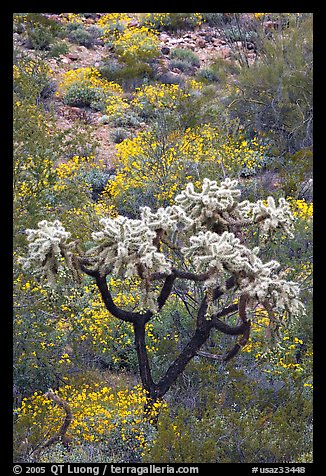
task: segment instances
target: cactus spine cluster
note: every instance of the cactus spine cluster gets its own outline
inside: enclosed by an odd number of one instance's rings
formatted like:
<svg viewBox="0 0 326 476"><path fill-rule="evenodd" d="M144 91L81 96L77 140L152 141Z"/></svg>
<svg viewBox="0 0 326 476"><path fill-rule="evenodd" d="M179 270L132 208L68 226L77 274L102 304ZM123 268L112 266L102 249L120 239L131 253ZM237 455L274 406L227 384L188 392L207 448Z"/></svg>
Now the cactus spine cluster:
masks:
<svg viewBox="0 0 326 476"><path fill-rule="evenodd" d="M238 295L247 294L250 307L267 301L273 309L280 312L286 311L295 316L305 311L299 297L299 287L296 283L282 279L277 272L279 265L275 260L265 263L258 257L259 249L246 247L244 229L250 225L256 228L266 240L277 227L292 237L294 219L286 199L280 198L278 206L272 197L268 197L267 202L260 201L253 203L246 200L240 202L241 193L236 180L225 179L221 184L205 178L200 192L196 192L193 183L188 183L186 187L175 199L175 205L153 211L148 207L140 208L140 219L131 219L124 216L113 218L104 218L100 220L100 230L92 234L95 245L83 255L91 271L98 272L102 277L111 274L120 278L137 277L141 282L143 298L142 305L153 312L157 311L157 301L152 283L153 275L169 276L175 267L172 249L178 250L179 255L178 262L185 263L195 273L207 273L205 284L208 295L211 295L212 289L218 285L225 288L226 279L230 274L236 277L237 286L235 291ZM73 258L76 244L68 241L71 236L57 220L51 223L44 220L38 224L38 230L27 230L29 245L29 256L22 260L25 268L33 267L35 271L45 275L52 283L60 266L65 265L76 273L76 262Z"/></svg>

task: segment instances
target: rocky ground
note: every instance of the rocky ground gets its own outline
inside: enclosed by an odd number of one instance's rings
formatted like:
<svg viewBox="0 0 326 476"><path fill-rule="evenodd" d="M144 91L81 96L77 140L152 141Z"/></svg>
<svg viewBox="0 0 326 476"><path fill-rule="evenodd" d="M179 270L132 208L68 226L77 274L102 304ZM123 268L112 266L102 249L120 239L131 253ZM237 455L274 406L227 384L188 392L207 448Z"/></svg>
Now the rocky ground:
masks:
<svg viewBox="0 0 326 476"><path fill-rule="evenodd" d="M157 59L158 69L162 74L168 72L170 77L176 81L183 79L188 75L176 68L169 66L170 51L174 48L183 48L192 50L198 57L200 61L200 65L194 68L195 70L208 65L212 59L221 58L226 61L230 61L232 53L231 48L221 36L218 30L204 23L201 27L196 27L192 30L184 31L173 34L169 32L159 32L161 57ZM58 98L54 95L51 99L51 104L56 116L58 126L64 130L70 127L74 122L79 121L95 126L92 131L93 136L99 143L98 158L103 160L109 166L113 161L116 150L115 144L110 138L111 127L107 124L102 124L100 120L102 113L93 111L89 109L67 106ZM69 52L57 58L50 58L46 60L51 69L52 79L55 84L59 84L62 74L68 70L91 66L100 67L112 54L104 44L102 39L98 39L93 48L88 48L74 44L65 39L64 41L69 45ZM24 36L14 32L14 47L27 51L32 56L34 51L26 48ZM246 52L249 62L254 61L256 54L252 44L248 42ZM49 18L59 21L67 14L44 14ZM241 42L235 42L232 46L240 51L244 48ZM92 25L98 18L87 18L84 23ZM133 23L137 25L136 18ZM103 14L97 14L99 18Z"/></svg>

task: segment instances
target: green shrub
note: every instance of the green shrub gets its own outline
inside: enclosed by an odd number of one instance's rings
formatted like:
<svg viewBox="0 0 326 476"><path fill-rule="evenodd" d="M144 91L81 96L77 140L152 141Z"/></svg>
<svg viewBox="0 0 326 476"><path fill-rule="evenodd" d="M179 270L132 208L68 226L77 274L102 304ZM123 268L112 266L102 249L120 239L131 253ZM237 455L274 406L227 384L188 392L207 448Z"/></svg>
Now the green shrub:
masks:
<svg viewBox="0 0 326 476"><path fill-rule="evenodd" d="M194 66L200 66L200 61L198 57L193 51L189 49L179 48L175 48L171 51L170 55L171 59L180 60L186 62L191 65Z"/></svg>
<svg viewBox="0 0 326 476"><path fill-rule="evenodd" d="M311 453L312 410L308 399L297 391L293 399L289 397L289 391L277 393L272 396L266 391L259 389L253 381L242 379L238 376L237 382L232 377L226 380L224 388L209 397L204 397L200 407L189 409L173 406L169 414L166 410L161 416L158 425L158 433L153 446L148 451L143 461L147 462L154 461L158 463L219 463L287 463L291 461L295 461L303 455ZM260 402L255 397L249 402L244 395L254 395L253 387L260 397ZM242 402L235 397L231 389L233 381L234 390L244 397Z"/></svg>
<svg viewBox="0 0 326 476"><path fill-rule="evenodd" d="M108 80L109 81L116 81L119 76L120 72L123 68L123 67L118 61L113 59L108 59L110 60L106 61L104 65L99 67L99 71L102 77Z"/></svg>
<svg viewBox="0 0 326 476"><path fill-rule="evenodd" d="M282 182L282 189L285 194L294 198L299 198L298 195L301 189L302 183L312 177L313 173L313 153L311 148L303 148L292 154L287 154L281 157L274 157L273 166L277 171Z"/></svg>
<svg viewBox="0 0 326 476"><path fill-rule="evenodd" d="M224 13L201 13L204 22L213 27L222 26L227 25L231 20L230 16Z"/></svg>
<svg viewBox="0 0 326 476"><path fill-rule="evenodd" d="M171 60L169 65L171 69L177 69L185 73L190 73L193 69L191 64L190 64L186 61L178 59L173 59L175 60Z"/></svg>
<svg viewBox="0 0 326 476"><path fill-rule="evenodd" d="M41 100L46 100L52 97L56 91L57 87L56 81L48 80L44 85L43 89L41 90L40 95Z"/></svg>
<svg viewBox="0 0 326 476"><path fill-rule="evenodd" d="M110 116L106 115L104 115L99 119L99 123L102 124L109 124L110 122Z"/></svg>
<svg viewBox="0 0 326 476"><path fill-rule="evenodd" d="M126 111L123 115L115 117L110 119L110 124L115 127L139 127L142 121L142 120L135 112L131 111Z"/></svg>
<svg viewBox="0 0 326 476"><path fill-rule="evenodd" d="M152 78L154 76L153 67L146 63L139 61L134 62L129 64L121 64L117 61L111 60L108 63L99 68L101 75L102 76L109 81L113 81L121 84L124 88L129 89L133 89L140 86L144 81L144 80Z"/></svg>
<svg viewBox="0 0 326 476"><path fill-rule="evenodd" d="M92 200L96 201L106 185L111 175L106 171L101 170L96 168L80 173L80 179L86 182L91 187L92 193Z"/></svg>
<svg viewBox="0 0 326 476"><path fill-rule="evenodd" d="M28 13L25 18L26 23L27 43L27 47L32 49L39 50L48 50L50 46L55 40L59 33L61 29L60 25L56 22L46 17L39 13Z"/></svg>
<svg viewBox="0 0 326 476"><path fill-rule="evenodd" d="M54 41L54 37L51 32L43 28L35 27L33 29L28 32L28 38L27 47L31 49L40 50L48 50L50 46L50 44Z"/></svg>
<svg viewBox="0 0 326 476"><path fill-rule="evenodd" d="M141 24L146 26L160 31L164 30L169 31L175 31L179 30L192 29L197 26L201 24L203 20L201 14L195 13L148 13L142 15L141 20Z"/></svg>
<svg viewBox="0 0 326 476"><path fill-rule="evenodd" d="M254 41L257 39L257 32L253 30L249 31L246 31L242 29L238 28L225 28L223 31L223 35L226 40L230 43L239 41L243 42Z"/></svg>
<svg viewBox="0 0 326 476"><path fill-rule="evenodd" d="M200 69L199 69L197 73L197 77L201 80L209 82L218 82L220 81L220 77L215 70L209 67L205 67Z"/></svg>
<svg viewBox="0 0 326 476"><path fill-rule="evenodd" d="M87 32L91 34L94 39L99 38L104 35L104 29L100 27L97 25L91 25L87 28Z"/></svg>
<svg viewBox="0 0 326 476"><path fill-rule="evenodd" d="M95 40L94 36L87 30L83 28L77 28L72 31L69 35L69 40L74 43L84 46L88 48L92 48L94 46Z"/></svg>
<svg viewBox="0 0 326 476"><path fill-rule="evenodd" d="M129 134L127 130L123 128L117 128L110 132L110 138L113 142L118 144L120 143L129 136Z"/></svg>
<svg viewBox="0 0 326 476"><path fill-rule="evenodd" d="M211 63L210 62L209 68L216 72L223 80L227 79L228 75L235 75L239 73L240 69L239 65L234 61L227 61L222 58L214 58Z"/></svg>
<svg viewBox="0 0 326 476"><path fill-rule="evenodd" d="M273 33L262 42L259 60L249 67L243 65L239 70L236 83L228 100L231 117L238 117L252 135L257 130L268 135L274 145L274 155L293 154L303 148L311 147L313 143L312 129L313 125L312 104L313 59L312 38L312 15L291 26L287 30Z"/></svg>
<svg viewBox="0 0 326 476"><path fill-rule="evenodd" d="M66 105L78 107L90 107L96 110L105 110L105 104L104 100L103 91L99 88L93 88L84 84L75 83L70 86L65 95L63 100Z"/></svg>
<svg viewBox="0 0 326 476"><path fill-rule="evenodd" d="M63 41L55 43L52 47L51 47L49 56L54 58L58 58L61 55L67 54L69 51L69 46Z"/></svg>
<svg viewBox="0 0 326 476"><path fill-rule="evenodd" d="M81 28L81 24L77 22L70 22L66 25L65 30L68 34L69 34L74 31Z"/></svg>

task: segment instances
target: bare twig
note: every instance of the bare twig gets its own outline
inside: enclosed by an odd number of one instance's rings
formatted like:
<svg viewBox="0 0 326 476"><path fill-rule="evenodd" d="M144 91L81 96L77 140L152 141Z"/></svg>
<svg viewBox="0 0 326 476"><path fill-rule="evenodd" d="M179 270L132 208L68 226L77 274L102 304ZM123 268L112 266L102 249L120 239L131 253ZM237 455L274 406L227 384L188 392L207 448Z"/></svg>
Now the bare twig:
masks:
<svg viewBox="0 0 326 476"><path fill-rule="evenodd" d="M52 389L48 389L50 390L44 394L45 397L50 399L54 401L58 405L64 409L65 413L65 417L63 422L58 432L47 440L40 446L33 451L32 454L36 455L46 448L58 442L62 442L62 444L68 449L71 438L66 435L68 429L72 421L72 412L70 407L68 403L63 399L54 393Z"/></svg>

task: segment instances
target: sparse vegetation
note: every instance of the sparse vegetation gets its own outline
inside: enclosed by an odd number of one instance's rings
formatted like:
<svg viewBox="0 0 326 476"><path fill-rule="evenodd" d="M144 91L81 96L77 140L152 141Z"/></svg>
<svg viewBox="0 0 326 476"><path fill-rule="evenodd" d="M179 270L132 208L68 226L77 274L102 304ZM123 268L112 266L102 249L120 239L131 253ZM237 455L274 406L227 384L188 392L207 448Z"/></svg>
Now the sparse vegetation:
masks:
<svg viewBox="0 0 326 476"><path fill-rule="evenodd" d="M181 60L193 66L199 66L200 62L198 56L190 50L188 49L176 48L172 50L170 55L171 59Z"/></svg>

